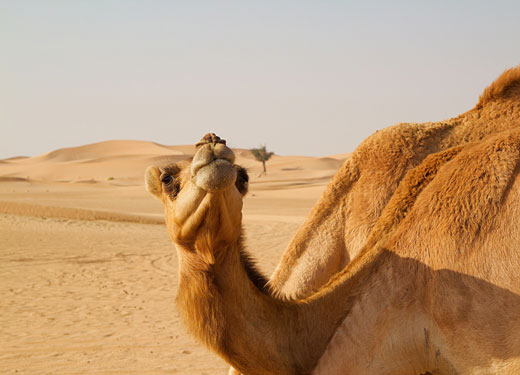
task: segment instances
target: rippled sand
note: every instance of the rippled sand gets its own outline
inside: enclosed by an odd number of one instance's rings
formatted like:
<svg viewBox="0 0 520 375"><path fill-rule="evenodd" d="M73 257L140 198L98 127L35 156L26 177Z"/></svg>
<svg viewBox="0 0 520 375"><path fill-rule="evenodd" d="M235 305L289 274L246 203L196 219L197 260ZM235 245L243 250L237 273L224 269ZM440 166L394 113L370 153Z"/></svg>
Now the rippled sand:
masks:
<svg viewBox="0 0 520 375"><path fill-rule="evenodd" d="M173 301L176 292L178 267L175 249L163 224L161 204L145 193L142 184L142 173L147 164L170 157L183 158L193 152L190 146L164 146L143 142L92 145L58 151L35 158L7 160L0 164L0 308L0 374L226 374L228 365L195 342L181 326ZM238 150L238 161L248 167L252 178L251 191L245 201L244 222L249 249L255 256L264 272L271 274L288 242L341 162L342 157L320 158L278 157L268 164L268 176L259 176L260 165L248 157L247 152Z"/></svg>

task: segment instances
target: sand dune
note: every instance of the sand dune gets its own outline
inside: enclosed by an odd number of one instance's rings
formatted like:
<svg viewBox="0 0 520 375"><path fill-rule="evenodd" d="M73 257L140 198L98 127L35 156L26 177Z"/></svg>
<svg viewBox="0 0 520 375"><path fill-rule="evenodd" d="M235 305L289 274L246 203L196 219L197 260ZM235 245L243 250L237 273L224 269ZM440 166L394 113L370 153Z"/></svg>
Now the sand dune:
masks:
<svg viewBox="0 0 520 375"><path fill-rule="evenodd" d="M159 155L168 154L183 155L184 153L175 148L169 148L154 142L136 141L113 140L76 147L66 148L56 150L39 156L34 159L62 161L69 161L87 159L97 158L101 155L107 156L116 155Z"/></svg>
<svg viewBox="0 0 520 375"><path fill-rule="evenodd" d="M58 150L34 157L19 157L0 160L0 277L2 345L0 349L0 374L226 374L227 365L194 341L183 329L173 303L177 285L177 264L176 253L164 226L162 204L144 192L143 171L150 164L162 164L190 157L195 151L194 146L169 146L139 141L110 141ZM319 158L275 155L267 164L269 174L263 175L261 166L246 149L234 149L239 163L248 169L251 177L250 192L244 201L244 222L248 246L259 260L260 267L268 274L273 271L284 248L330 179L348 155Z"/></svg>
<svg viewBox="0 0 520 375"><path fill-rule="evenodd" d="M142 179L142 171L148 165L160 160L179 160L188 157L192 154L187 154L181 149L188 150L193 146L179 146L179 149L165 146L153 142L135 141L107 141L83 146L61 149L31 158L21 158L5 160L0 171L0 175L8 177L21 177L33 180L44 181L80 181L95 180L102 181L119 179L123 181L136 183Z"/></svg>
<svg viewBox="0 0 520 375"><path fill-rule="evenodd" d="M165 146L153 142L137 141L108 141L81 146L56 150L39 156L27 158L15 158L0 160L1 165L0 172L1 177L21 178L34 181L55 182L77 182L98 181L103 182L110 181L114 184L136 185L142 183L143 171L149 164L165 164L178 161L193 156L195 150L194 146ZM242 149L234 149L237 157L237 162L250 170L252 181L289 180L294 180L318 178L323 179L330 178L344 161L336 157L316 158L311 157L275 156L268 162L268 174L263 176L260 162L256 161L248 150Z"/></svg>

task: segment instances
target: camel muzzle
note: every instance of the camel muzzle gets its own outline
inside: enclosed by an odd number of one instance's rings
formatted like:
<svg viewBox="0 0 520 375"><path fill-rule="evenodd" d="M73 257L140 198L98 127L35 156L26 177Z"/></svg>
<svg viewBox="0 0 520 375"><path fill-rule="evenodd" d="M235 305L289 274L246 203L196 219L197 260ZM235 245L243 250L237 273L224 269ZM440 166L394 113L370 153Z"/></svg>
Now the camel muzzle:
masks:
<svg viewBox="0 0 520 375"><path fill-rule="evenodd" d="M199 146L198 150L193 159L190 169L193 183L202 189L208 191L220 191L225 190L234 185L237 175L236 169L234 166L235 157L232 150L222 143L207 143Z"/></svg>

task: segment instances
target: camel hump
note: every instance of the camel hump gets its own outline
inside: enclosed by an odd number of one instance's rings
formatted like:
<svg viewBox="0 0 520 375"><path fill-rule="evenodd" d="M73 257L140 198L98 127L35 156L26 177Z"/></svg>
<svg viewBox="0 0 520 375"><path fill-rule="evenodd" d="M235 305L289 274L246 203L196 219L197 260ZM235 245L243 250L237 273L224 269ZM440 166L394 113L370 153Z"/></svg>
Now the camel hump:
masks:
<svg viewBox="0 0 520 375"><path fill-rule="evenodd" d="M462 252L464 248L471 249L477 239L488 236L500 220L509 195L514 192L513 185L518 175L518 167L520 163L520 129L513 130L504 132L476 143L468 145L449 162L443 165L432 181L422 192L415 203L413 208L415 212L413 221L419 226L430 228L432 236L435 232L436 240L456 243L457 251ZM509 229L517 224L509 223ZM413 216L411 211L408 217Z"/></svg>
<svg viewBox="0 0 520 375"><path fill-rule="evenodd" d="M484 106L488 103L495 100L517 97L520 99L520 65L513 68L511 68L503 72L491 85L487 87L479 98L479 101L476 107L480 108Z"/></svg>

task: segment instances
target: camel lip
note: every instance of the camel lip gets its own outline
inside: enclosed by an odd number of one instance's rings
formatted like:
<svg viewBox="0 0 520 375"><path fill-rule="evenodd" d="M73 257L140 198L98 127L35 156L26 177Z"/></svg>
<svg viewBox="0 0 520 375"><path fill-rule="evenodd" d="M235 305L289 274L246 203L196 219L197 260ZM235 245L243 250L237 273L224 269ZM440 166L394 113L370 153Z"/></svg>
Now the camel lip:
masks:
<svg viewBox="0 0 520 375"><path fill-rule="evenodd" d="M228 159L224 158L214 158L214 159L209 162L210 163L203 164L199 164L193 167L192 172L192 178L195 178L200 169L201 169L216 163L217 162L222 161L226 162L232 166L234 165L232 161Z"/></svg>
<svg viewBox="0 0 520 375"><path fill-rule="evenodd" d="M206 164L198 166L194 171L195 172L192 177L192 182L201 189L207 192L214 192L226 190L235 185L236 177L236 170L233 163L226 159L222 158L217 158Z"/></svg>

